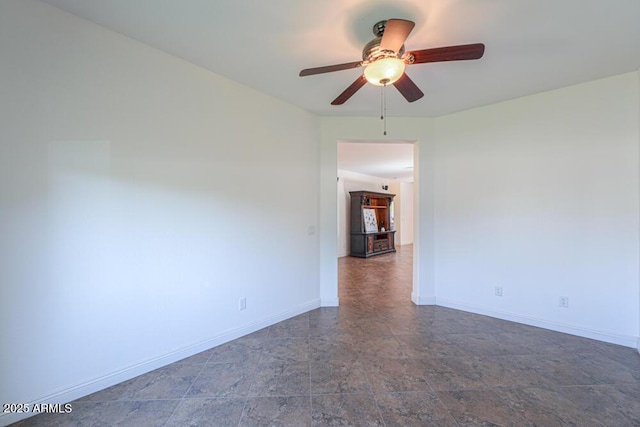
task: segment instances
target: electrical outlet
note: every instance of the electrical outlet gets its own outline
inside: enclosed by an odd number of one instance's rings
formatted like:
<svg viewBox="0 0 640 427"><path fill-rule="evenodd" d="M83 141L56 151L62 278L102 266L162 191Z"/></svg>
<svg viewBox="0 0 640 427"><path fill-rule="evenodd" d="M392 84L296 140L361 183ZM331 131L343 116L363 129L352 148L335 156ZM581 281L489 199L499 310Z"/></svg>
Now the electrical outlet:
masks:
<svg viewBox="0 0 640 427"><path fill-rule="evenodd" d="M239 300L239 310L244 310L247 308L247 304L246 297L241 297Z"/></svg>
<svg viewBox="0 0 640 427"><path fill-rule="evenodd" d="M568 308L569 306L569 298L566 296L561 296L559 299L559 306L563 308Z"/></svg>
<svg viewBox="0 0 640 427"><path fill-rule="evenodd" d="M495 296L500 296L500 298L503 294L503 290L502 286L495 286Z"/></svg>

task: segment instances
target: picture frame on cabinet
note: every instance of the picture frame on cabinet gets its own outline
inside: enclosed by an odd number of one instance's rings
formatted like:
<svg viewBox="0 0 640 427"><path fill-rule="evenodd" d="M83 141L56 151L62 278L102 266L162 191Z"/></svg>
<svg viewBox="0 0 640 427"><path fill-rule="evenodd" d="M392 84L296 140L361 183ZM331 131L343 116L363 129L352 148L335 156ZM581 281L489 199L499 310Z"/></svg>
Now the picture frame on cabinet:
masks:
<svg viewBox="0 0 640 427"><path fill-rule="evenodd" d="M374 209L368 209L364 208L363 211L364 222L365 228L365 232L368 233L377 232L378 230L376 215Z"/></svg>

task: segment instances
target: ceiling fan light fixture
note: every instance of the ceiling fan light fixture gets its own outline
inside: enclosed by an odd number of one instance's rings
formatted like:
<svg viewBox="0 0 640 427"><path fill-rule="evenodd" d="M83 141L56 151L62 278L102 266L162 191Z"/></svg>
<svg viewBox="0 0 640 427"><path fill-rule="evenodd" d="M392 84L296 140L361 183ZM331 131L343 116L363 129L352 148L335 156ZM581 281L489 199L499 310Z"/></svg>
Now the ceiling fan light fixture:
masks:
<svg viewBox="0 0 640 427"><path fill-rule="evenodd" d="M364 73L366 80L370 83L377 86L382 86L395 83L403 75L405 68L405 62L401 59L394 57L379 58L365 67Z"/></svg>
<svg viewBox="0 0 640 427"><path fill-rule="evenodd" d="M406 65L422 64L438 62L470 60L482 58L485 50L484 44L480 43L422 49L409 52L405 52L404 44L416 23L408 20L393 18L377 22L372 31L376 37L365 45L362 54L362 61L352 62L304 69L299 72L300 77L364 67L364 75L359 75L356 80L331 102L331 105L342 105L368 82L374 85L380 86L384 89L387 85L392 84L408 102L415 102L425 95L404 71ZM387 91L381 89L382 98ZM381 106L384 107L384 98Z"/></svg>

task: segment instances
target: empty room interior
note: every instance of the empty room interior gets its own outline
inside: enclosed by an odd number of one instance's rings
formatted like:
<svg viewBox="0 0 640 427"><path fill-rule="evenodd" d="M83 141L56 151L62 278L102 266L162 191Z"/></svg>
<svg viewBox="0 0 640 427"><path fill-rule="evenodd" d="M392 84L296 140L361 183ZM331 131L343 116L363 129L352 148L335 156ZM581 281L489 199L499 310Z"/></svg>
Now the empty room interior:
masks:
<svg viewBox="0 0 640 427"><path fill-rule="evenodd" d="M0 0L0 374L0 426L19 422L64 425L187 425L197 412L202 425L243 425L546 425L603 425L611 418L623 426L640 424L640 130L640 2L632 0L504 1L367 1L180 2L77 0ZM249 343L260 356L244 358L238 372L247 381L245 389L194 396L197 383L213 373L214 354ZM363 379L334 390L321 377L321 345L347 345L355 357L329 363ZM140 397L131 390L143 377L163 369L184 387L177 398ZM284 386L258 369L269 360L269 369L287 365L306 386ZM540 361L541 378L518 382L514 360ZM605 396L593 418L582 418L577 392ZM420 368L425 378L405 387L381 376L387 371L399 375ZM479 333L492 341L501 354L470 346ZM519 337L532 338L512 354L503 340ZM562 383L567 366L559 351L576 362L574 376ZM533 385L538 397L552 389L555 399L534 401Z"/></svg>

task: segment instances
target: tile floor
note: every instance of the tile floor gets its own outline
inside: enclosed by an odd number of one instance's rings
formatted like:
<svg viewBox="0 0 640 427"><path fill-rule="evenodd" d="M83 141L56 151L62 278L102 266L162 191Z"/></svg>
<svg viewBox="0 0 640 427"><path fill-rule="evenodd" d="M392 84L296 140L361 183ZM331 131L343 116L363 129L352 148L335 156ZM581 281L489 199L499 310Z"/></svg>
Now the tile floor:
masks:
<svg viewBox="0 0 640 427"><path fill-rule="evenodd" d="M397 254L388 254L368 259L346 258L339 259L341 307L317 309L73 402L73 412L65 415L40 415L17 424L23 426L311 426L455 426L480 425L529 426L640 426L640 356L636 350L441 307L415 306L410 302L411 247L400 247Z"/></svg>

